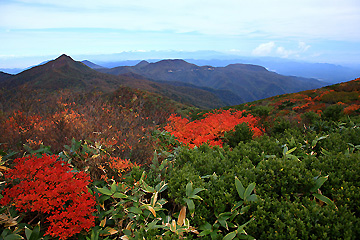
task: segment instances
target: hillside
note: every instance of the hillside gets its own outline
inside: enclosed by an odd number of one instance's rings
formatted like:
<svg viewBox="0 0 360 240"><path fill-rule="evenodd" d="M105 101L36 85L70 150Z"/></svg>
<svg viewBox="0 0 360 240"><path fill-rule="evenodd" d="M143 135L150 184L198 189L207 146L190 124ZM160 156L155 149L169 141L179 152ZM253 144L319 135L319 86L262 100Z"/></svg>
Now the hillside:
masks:
<svg viewBox="0 0 360 240"><path fill-rule="evenodd" d="M37 66L12 76L5 75L4 79L1 83L0 87L6 90L10 96L21 88L29 91L34 90L38 90L55 91L65 89L76 91L83 91L87 92L96 91L100 91L105 93L112 92L118 88L124 86L160 94L179 102L190 105L202 108L210 108L219 107L227 105L214 94L209 91L189 86L176 87L165 83L156 83L138 75L126 74L119 76L115 76L108 74L101 73L90 68L83 63L75 61L70 56L62 55L56 59L48 62L42 65Z"/></svg>
<svg viewBox="0 0 360 240"><path fill-rule="evenodd" d="M97 69L102 72L117 75L130 72L135 73L156 81L180 82L189 83L201 87L212 88L218 90L227 90L238 96L245 102L254 101L276 95L301 91L304 90L318 88L327 84L314 79L310 79L288 76L283 76L267 70L263 67L255 65L243 64L232 64L225 67L199 66L178 59L176 60L164 60L153 63L149 63L145 61L141 62L134 66L125 66L108 69ZM225 99L226 93L219 98ZM237 104L243 103L239 101Z"/></svg>
<svg viewBox="0 0 360 240"><path fill-rule="evenodd" d="M316 116L320 116L327 112L326 114L333 115L335 121L344 115L358 115L360 112L360 78L357 79L324 87L317 89L303 91L296 93L280 95L245 104L238 105L231 107L237 109L245 109L256 115L267 118L267 121L274 121L278 118L283 117L290 121L296 122L300 122L306 118L310 117L306 115L312 115L316 120Z"/></svg>
<svg viewBox="0 0 360 240"><path fill-rule="evenodd" d="M5 80L13 76L13 75L3 72L0 71L0 82Z"/></svg>

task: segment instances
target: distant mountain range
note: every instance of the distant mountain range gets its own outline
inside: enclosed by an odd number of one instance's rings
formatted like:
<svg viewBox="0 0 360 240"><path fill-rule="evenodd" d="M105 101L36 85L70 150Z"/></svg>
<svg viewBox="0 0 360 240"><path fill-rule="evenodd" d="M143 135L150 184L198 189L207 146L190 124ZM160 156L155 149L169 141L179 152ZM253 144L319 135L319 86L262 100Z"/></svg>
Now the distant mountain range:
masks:
<svg viewBox="0 0 360 240"><path fill-rule="evenodd" d="M107 69L87 61L83 63L73 60L70 56L62 55L56 59L14 75L0 73L0 88L9 95L21 88L31 90L44 90L49 92L64 89L69 89L73 91L100 91L106 93L113 92L118 88L124 86L163 95L178 102L202 108L214 108L239 104L281 94L316 88L326 85L325 83L314 79L284 76L271 72L260 66L244 64L232 64L225 67L199 66L187 62L183 60L164 60L153 63L142 61L134 66L125 66ZM88 65L96 69L91 69Z"/></svg>
<svg viewBox="0 0 360 240"><path fill-rule="evenodd" d="M207 65L217 67L224 67L230 64L234 64L238 63L258 65L262 66L269 70L282 75L303 77L308 78L313 78L330 83L337 83L352 80L360 75L360 63L341 65L335 64L311 62L312 58L307 61L295 60L284 58L260 56L240 56L235 54L212 51L195 51L191 52L183 51L136 51L134 52L125 52L112 54L94 55L84 55L77 57L80 59L86 59L101 66L108 68L112 68L120 66L133 66L142 60L146 60L149 62L156 62L165 59L182 59L188 62L201 66Z"/></svg>
<svg viewBox="0 0 360 240"><path fill-rule="evenodd" d="M123 74L130 73L138 74L154 81L180 86L184 86L184 84L190 84L197 87L214 89L212 92L218 96L221 100L229 105L235 105L244 102L254 101L276 95L296 92L304 90L318 88L328 84L317 80L290 76L284 76L267 70L263 67L255 65L243 64L231 64L225 67L199 66L187 62L183 60L175 59L177 60L162 60L154 63L150 63L146 61L142 61L134 66L122 66L109 69L105 68L95 69L101 72L119 76Z"/></svg>
<svg viewBox="0 0 360 240"><path fill-rule="evenodd" d="M0 87L9 97L20 89L35 90L44 90L48 92L64 89L80 92L100 91L105 93L109 93L114 91L118 88L123 86L151 92L165 96L178 102L202 108L214 108L227 105L212 93L206 90L201 89L188 86L175 86L164 83L159 83L148 80L141 76L134 74L124 74L120 76L114 76L109 74L105 74L94 70L82 63L75 61L70 56L62 55L56 59L24 71L15 75L11 75L3 73L0 74Z"/></svg>
<svg viewBox="0 0 360 240"><path fill-rule="evenodd" d="M265 67L268 71L273 71L279 74L289 76L296 76L308 78L315 78L322 81L330 83L337 83L352 80L360 75L360 63L357 63L341 65L325 63L313 63L311 58L307 61L294 60L285 58L257 56L240 56L233 53L227 53L215 51L130 51L121 53L93 55L78 55L74 57L77 59L85 59L91 61L91 64L96 64L97 66L91 67L95 69L100 67L111 68L122 66L134 66L142 60L146 60L152 63L165 59L182 59L188 62L201 66L225 67L228 65L237 63L259 65ZM20 57L7 59L3 60L0 56L0 66L13 66L18 67L16 63L27 62L31 65L37 62L43 64L45 60L54 58L54 55L47 58L33 56L35 57ZM12 74L17 74L25 69L15 68L0 68L0 71Z"/></svg>
<svg viewBox="0 0 360 240"><path fill-rule="evenodd" d="M344 66L326 63L313 63L302 61L297 61L286 59L271 57L263 57L255 58L245 57L241 59L221 60L218 59L206 60L197 59L199 60L189 59L188 61L195 64L200 65L208 65L221 67L226 66L230 64L236 63L253 64L262 66L266 68L271 71L284 75L298 76L308 78L315 78L322 81L330 83L334 83L345 82L357 78L360 74L360 65L358 69Z"/></svg>

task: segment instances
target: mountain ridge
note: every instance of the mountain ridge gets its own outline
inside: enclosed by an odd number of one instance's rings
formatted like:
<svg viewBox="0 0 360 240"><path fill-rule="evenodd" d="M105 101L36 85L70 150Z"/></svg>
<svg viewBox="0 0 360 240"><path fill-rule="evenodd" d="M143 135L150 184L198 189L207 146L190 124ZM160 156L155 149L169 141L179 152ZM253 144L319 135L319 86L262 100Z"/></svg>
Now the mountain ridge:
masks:
<svg viewBox="0 0 360 240"><path fill-rule="evenodd" d="M73 91L94 91L111 92L120 87L124 86L160 94L166 97L171 98L184 104L187 104L202 108L209 108L225 106L226 104L222 101L214 94L206 90L187 86L176 87L165 83L154 82L139 75L127 75L115 76L99 72L94 70L82 63L74 60L70 57L64 54L53 60L24 71L16 75L11 76L1 82L1 87L7 91L9 95L20 88L37 90L41 89L49 91L54 91L64 89L70 89Z"/></svg>
<svg viewBox="0 0 360 240"><path fill-rule="evenodd" d="M119 75L130 72L141 75L154 81L158 81L177 82L182 82L192 84L199 87L203 87L212 88L218 90L228 90L240 97L246 102L254 101L264 98L282 94L289 93L321 87L327 84L314 79L309 79L290 76L285 76L272 72L261 66L250 64L231 64L224 67L200 66L177 59L169 59L138 66L122 66L109 69L98 69L98 71L114 75Z"/></svg>

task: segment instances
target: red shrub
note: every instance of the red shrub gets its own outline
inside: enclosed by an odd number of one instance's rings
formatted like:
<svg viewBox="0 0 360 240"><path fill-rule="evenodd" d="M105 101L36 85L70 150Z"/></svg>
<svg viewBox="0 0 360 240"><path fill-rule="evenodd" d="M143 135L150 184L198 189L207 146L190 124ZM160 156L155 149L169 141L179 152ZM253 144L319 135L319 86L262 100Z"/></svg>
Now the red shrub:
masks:
<svg viewBox="0 0 360 240"><path fill-rule="evenodd" d="M354 112L360 109L360 105L356 104L352 104L354 105L351 105L345 108L344 111L345 114L350 115Z"/></svg>
<svg viewBox="0 0 360 240"><path fill-rule="evenodd" d="M188 120L175 115L171 115L168 120L170 122L163 128L167 131L174 135L179 141L192 147L198 146L204 143L207 143L211 145L217 145L222 146L223 142L222 143L221 137L223 137L225 132L233 130L236 125L243 123L247 123L254 133L254 136L259 136L263 134L262 129L258 128L257 125L259 119L249 114L246 116L243 115L245 111L221 110L212 113L206 114L204 119L196 120L191 122Z"/></svg>
<svg viewBox="0 0 360 240"><path fill-rule="evenodd" d="M49 224L46 234L62 239L66 239L84 229L87 230L94 226L94 216L91 214L94 212L95 198L88 191L87 186L90 181L90 177L86 174L82 172L74 173L67 163L58 160L56 155L51 156L43 155L40 159L35 156L31 156L20 158L14 160L15 167L4 174L5 178L9 181L6 188L2 193L3 197L0 201L0 205L14 204L19 211L24 212L36 212L46 217Z"/></svg>

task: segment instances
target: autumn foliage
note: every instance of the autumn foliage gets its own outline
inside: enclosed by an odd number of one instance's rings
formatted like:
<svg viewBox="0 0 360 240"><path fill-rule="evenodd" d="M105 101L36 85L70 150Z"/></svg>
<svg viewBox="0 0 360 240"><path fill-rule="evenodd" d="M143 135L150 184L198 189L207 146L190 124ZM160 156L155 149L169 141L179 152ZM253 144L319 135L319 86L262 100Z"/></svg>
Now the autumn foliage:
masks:
<svg viewBox="0 0 360 240"><path fill-rule="evenodd" d="M232 131L236 125L243 123L247 123L253 132L254 137L263 135L263 130L257 126L258 118L246 113L245 111L238 111L229 109L231 110L220 110L210 113L205 114L203 119L192 121L176 115L171 115L168 120L169 123L164 127L164 129L174 135L178 140L184 144L188 144L191 148L198 146L204 143L208 143L210 145L215 145L222 146L223 144L221 137L223 137L225 132Z"/></svg>
<svg viewBox="0 0 360 240"><path fill-rule="evenodd" d="M4 174L5 178L9 181L6 189L1 193L5 196L0 200L0 205L14 204L20 212L30 213L34 213L46 218L49 225L46 234L62 239L66 239L83 230L88 230L93 227L95 218L92 214L95 210L95 198L88 191L87 186L90 182L90 177L86 174L82 172L71 172L72 169L65 162L58 160L56 155L50 156L44 155L41 157L31 156L15 159L14 162L15 166Z"/></svg>

